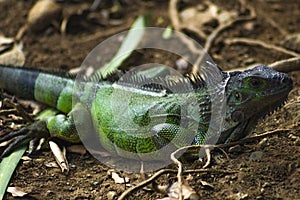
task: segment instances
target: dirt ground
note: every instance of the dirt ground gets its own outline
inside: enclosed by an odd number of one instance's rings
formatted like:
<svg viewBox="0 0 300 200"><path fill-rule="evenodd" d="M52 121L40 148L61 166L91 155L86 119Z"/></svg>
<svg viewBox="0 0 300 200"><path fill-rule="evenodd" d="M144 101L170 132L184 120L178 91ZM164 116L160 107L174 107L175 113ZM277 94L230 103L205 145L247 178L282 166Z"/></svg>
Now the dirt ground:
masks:
<svg viewBox="0 0 300 200"><path fill-rule="evenodd" d="M262 120L254 131L256 133L278 129L288 129L288 131L281 131L267 138L226 150L228 158L218 151L212 154L214 158L210 167L220 172L190 173L189 184L202 199L300 199L300 129L299 125L300 117L300 73L295 71L289 73L294 82L294 87L285 106ZM128 28L139 15L144 14L152 15L151 26L165 27L171 23L168 11L168 1L142 1L130 0L100 1L100 5L92 12L85 12L92 5L93 1L72 0L59 2L63 9L64 17L60 17L57 24L64 18L69 15L64 35L60 32L59 26L50 25L37 32L26 32L22 38L26 66L35 66L51 68L69 69L80 66L84 58L96 45L110 36ZM204 4L208 2L212 3L222 10L235 12L240 16L248 16L252 7L255 13L255 18L234 23L218 35L209 51L216 64L225 70L248 66L257 63L269 64L276 61L293 57L285 52L241 42L229 44L226 39L236 37L255 39L279 46L283 46L282 41L290 34L300 33L300 0L263 0L225 1L219 0L203 1L181 0L178 5L178 12L190 7L200 10L205 9ZM28 161L21 161L11 181L10 186L16 186L29 193L29 197L23 199L115 199L123 193L128 187L123 184L116 184L108 173L109 168L101 164L89 154L83 155L68 153L68 157L71 168L68 175L62 174L59 168L49 167L48 163L53 162L54 158L48 148L34 154L33 159ZM18 31L26 22L26 18L35 1L1 0L0 5L0 33L8 37L13 37L17 35ZM128 195L127 199L160 199L166 195L141 188ZM129 178L132 185L138 184L142 179L140 174L121 173L121 176ZM183 31L204 45L204 40L198 32L185 27ZM218 22L213 20L204 25L204 33L209 34L216 28ZM165 180L176 181L176 174L166 174L156 179L157 183L165 183ZM185 169L199 169L204 163L195 163ZM294 42L298 48L290 51L300 53L300 42ZM167 62L165 57L156 55L157 61ZM12 194L7 194L5 199L13 199ZM231 171L235 173L221 172L223 170ZM257 154L262 156L253 159ZM176 170L176 165L170 167ZM185 173L184 178L189 176Z"/></svg>

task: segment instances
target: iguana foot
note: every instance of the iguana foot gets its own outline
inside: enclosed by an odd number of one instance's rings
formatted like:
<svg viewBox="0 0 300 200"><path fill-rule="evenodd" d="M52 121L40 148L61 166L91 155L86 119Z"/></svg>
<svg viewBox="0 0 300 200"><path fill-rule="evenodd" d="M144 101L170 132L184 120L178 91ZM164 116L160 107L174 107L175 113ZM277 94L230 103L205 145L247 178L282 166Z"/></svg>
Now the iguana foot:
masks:
<svg viewBox="0 0 300 200"><path fill-rule="evenodd" d="M49 132L47 128L46 123L45 121L41 120L42 121L37 121L30 125L22 128L19 130L11 133L0 138L0 144L6 142L8 142L8 144L0 148L4 148L0 156L0 160L11 153L17 148L29 143L29 141L36 141L42 138L46 138L49 137ZM34 148L30 148L32 149L31 152Z"/></svg>

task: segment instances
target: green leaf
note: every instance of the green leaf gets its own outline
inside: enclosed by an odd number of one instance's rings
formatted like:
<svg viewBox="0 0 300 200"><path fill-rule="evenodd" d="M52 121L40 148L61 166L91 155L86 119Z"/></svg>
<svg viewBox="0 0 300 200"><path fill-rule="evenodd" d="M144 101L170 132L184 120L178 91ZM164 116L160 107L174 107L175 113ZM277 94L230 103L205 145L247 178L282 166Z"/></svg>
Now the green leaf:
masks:
<svg viewBox="0 0 300 200"><path fill-rule="evenodd" d="M22 156L24 153L28 145L28 143L27 142L24 146L16 150L8 156L3 158L1 162L0 163L0 199L3 199L3 197L6 191L6 189L10 181L10 179ZM51 116L53 116L59 112L53 109L47 109L36 115L38 116L34 118L37 119L42 119Z"/></svg>
<svg viewBox="0 0 300 200"><path fill-rule="evenodd" d="M132 26L122 44L118 51L111 61L102 68L101 67L100 73L101 73L103 77L105 77L111 72L115 71L121 65L124 60L128 58L138 45L141 40L141 39L144 34L145 21L145 17L143 16L139 16Z"/></svg>
<svg viewBox="0 0 300 200"><path fill-rule="evenodd" d="M171 38L173 34L173 30L172 30L171 26L168 26L164 32L163 33L163 38L166 39L170 39Z"/></svg>
<svg viewBox="0 0 300 200"><path fill-rule="evenodd" d="M0 199L3 199L7 187L10 181L10 179L12 175L20 160L26 149L27 145L22 146L24 147L18 149L12 153L7 157L3 158L3 159L0 164Z"/></svg>

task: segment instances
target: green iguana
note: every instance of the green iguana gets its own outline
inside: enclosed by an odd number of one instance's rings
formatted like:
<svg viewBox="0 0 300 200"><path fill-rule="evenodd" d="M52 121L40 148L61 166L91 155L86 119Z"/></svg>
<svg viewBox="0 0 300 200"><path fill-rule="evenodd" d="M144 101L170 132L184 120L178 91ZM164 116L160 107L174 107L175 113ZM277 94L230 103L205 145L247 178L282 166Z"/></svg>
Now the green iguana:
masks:
<svg viewBox="0 0 300 200"><path fill-rule="evenodd" d="M170 143L177 137L181 140L190 136L189 127L190 123L197 125L197 130L194 134L190 144L201 144L205 141L210 119L211 101L206 82L199 76L181 78L179 81L164 80L165 86L154 84L142 85L134 83L134 81L140 82L138 78L130 81L121 83L105 80L91 83L87 81L80 86L84 89L78 95L73 93L74 79L55 75L39 71L0 65L0 88L23 99L32 99L55 108L61 112L57 115L34 123L4 137L0 138L0 143L12 139L16 139L4 151L0 157L7 156L15 146L36 138L53 136L67 141L76 143L80 141L74 123L74 116L83 116L81 125L85 126L84 117L86 113L90 114L95 131L102 146L110 152L115 153L125 158L144 159L143 157L132 157L125 152L140 153L146 153L155 151ZM262 65L246 71L222 72L224 82L226 102L226 114L218 143L225 143L238 140L248 135L259 119L270 113L283 104L292 88L292 81L288 75ZM125 122L120 129L119 123L123 120L116 121L114 116L119 108L127 106L127 114L131 119L124 119ZM185 88L180 92L172 92L168 87L179 86L186 83L192 85L192 90ZM112 98L116 92L126 95L131 94L127 103L121 98ZM183 117L183 106L188 106L191 112ZM217 84L210 92L218 91L222 84ZM79 103L72 106L72 100L75 95ZM130 120L138 126L134 127L125 124ZM138 137L137 133L149 134L149 137ZM193 94L195 102L189 102L191 93ZM182 125L184 120L190 121L186 125ZM177 148L181 146L180 142L173 147ZM155 159L165 159L156 155ZM112 109L112 100L114 105L116 109Z"/></svg>

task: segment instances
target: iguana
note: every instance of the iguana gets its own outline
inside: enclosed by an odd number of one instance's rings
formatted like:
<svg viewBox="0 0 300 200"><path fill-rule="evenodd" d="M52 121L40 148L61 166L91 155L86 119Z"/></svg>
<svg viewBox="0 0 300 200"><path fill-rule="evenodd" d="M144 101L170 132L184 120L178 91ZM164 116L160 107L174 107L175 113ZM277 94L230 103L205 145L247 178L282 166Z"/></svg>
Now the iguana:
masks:
<svg viewBox="0 0 300 200"><path fill-rule="evenodd" d="M55 108L60 111L58 115L39 121L1 138L0 143L12 139L16 139L4 151L1 157L6 156L17 145L34 138L51 136L75 143L80 141L74 123L74 116L83 116L81 125L85 127L84 116L88 113L92 120L92 125L102 146L110 152L118 154L123 157L137 159L148 159L141 156L133 157L125 152L141 154L155 151L168 144L172 144L173 139L177 137L181 140L192 135L189 131L190 124L196 124L197 128L190 143L196 145L206 141L211 111L211 99L210 92L218 91L222 84L217 84L209 92L206 82L200 75L188 76L177 81L169 80L165 77L164 85L154 84L139 84L143 78L136 78L119 82L114 80L100 80L92 82L86 81L79 86L83 89L76 95L73 90L74 82L71 78L47 73L30 69L0 65L0 88L23 99L32 99ZM286 74L278 72L266 66L261 65L245 71L222 72L226 103L226 114L218 143L225 143L238 140L248 135L260 119L282 105L286 101L287 97L293 86L291 78ZM132 119L115 120L115 111L128 105L127 116ZM192 89L182 87L181 92L175 92L167 88L179 87L184 84L192 85ZM112 97L117 92L130 96L128 102L124 102L122 95L117 98ZM183 117L183 106L188 106L191 112ZM149 137L137 137L137 133L149 134ZM72 105L72 99L75 95L79 103ZM134 127L126 124L129 120L138 126ZM158 155L150 159L165 159ZM177 148L184 144L179 143L172 145ZM193 94L194 102L189 102L191 94ZM114 105L117 109L112 109L112 100ZM181 122L185 120L189 122L186 124Z"/></svg>

